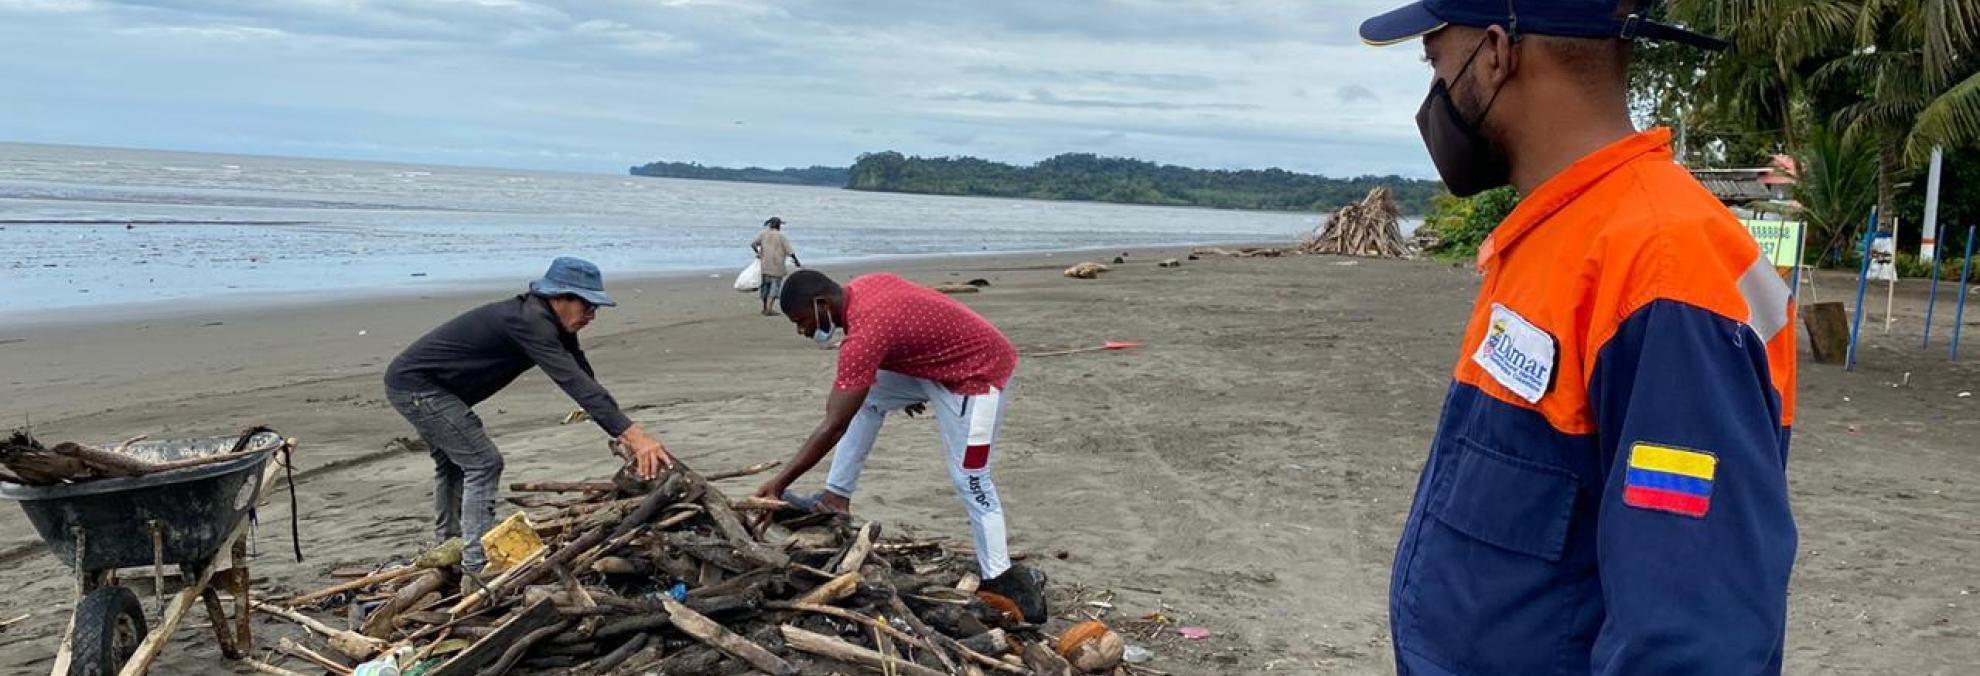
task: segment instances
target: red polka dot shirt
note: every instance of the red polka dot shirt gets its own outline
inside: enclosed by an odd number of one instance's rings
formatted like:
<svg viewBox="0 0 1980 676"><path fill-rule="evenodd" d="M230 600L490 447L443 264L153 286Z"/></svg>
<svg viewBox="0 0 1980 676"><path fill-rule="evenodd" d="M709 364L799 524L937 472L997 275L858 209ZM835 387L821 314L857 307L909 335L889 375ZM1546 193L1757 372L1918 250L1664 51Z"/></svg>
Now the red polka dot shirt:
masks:
<svg viewBox="0 0 1980 676"><path fill-rule="evenodd" d="M845 337L839 349L836 389L846 391L871 388L880 369L937 382L959 395L978 395L1006 387L1018 361L1015 348L994 325L965 305L945 295L890 274L868 274L853 279L845 286Z"/></svg>

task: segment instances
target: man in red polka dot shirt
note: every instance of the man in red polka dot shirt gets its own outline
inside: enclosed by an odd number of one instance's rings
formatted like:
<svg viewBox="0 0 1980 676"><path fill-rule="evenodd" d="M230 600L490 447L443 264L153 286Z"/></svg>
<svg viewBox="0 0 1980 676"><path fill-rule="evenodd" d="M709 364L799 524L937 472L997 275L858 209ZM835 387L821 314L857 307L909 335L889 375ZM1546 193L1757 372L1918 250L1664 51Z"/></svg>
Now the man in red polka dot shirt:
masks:
<svg viewBox="0 0 1980 676"><path fill-rule="evenodd" d="M969 516L984 589L1012 598L1032 623L1045 620L1042 574L1009 561L1003 508L988 471L1018 355L1009 340L985 318L954 299L891 274L859 276L842 287L823 274L808 270L792 274L785 282L780 307L801 335L828 347L834 332L843 331L834 386L822 421L789 464L756 492L760 497L786 497L788 487L830 453L833 457L824 492L815 499L786 498L801 504L815 502L819 509L847 511L861 471L887 415L897 409L912 415L933 411L946 452L951 479Z"/></svg>

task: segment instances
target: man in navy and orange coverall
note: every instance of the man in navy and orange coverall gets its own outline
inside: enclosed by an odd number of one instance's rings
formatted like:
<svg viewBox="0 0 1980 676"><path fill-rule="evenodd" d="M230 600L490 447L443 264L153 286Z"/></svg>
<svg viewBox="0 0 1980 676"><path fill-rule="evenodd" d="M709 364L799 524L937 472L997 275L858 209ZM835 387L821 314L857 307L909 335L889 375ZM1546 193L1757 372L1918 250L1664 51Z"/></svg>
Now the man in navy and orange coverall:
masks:
<svg viewBox="0 0 1980 676"><path fill-rule="evenodd" d="M1420 37L1435 80L1417 120L1440 174L1459 197L1510 183L1523 200L1482 246L1476 263L1484 276L1434 441L1393 566L1391 620L1398 671L1404 674L1778 674L1781 670L1787 591L1796 543L1785 472L1793 405L1796 355L1789 290L1736 218L1672 159L1668 130L1635 131L1627 108L1626 73L1632 39L1649 39L1722 49L1715 39L1642 19L1615 0L1423 0L1362 24L1363 40L1386 45Z"/></svg>

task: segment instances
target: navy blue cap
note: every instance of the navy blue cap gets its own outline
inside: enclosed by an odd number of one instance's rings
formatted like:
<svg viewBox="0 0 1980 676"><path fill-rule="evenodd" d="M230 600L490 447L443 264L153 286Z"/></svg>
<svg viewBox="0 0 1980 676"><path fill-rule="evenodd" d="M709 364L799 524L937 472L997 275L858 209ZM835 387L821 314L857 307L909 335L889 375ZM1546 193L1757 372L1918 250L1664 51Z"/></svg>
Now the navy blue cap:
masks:
<svg viewBox="0 0 1980 676"><path fill-rule="evenodd" d="M1514 33L1583 38L1641 39L1679 43L1715 51L1726 49L1730 45L1720 39L1649 20L1639 13L1617 18L1618 0L1420 0L1365 21L1360 27L1360 35L1364 42L1379 46L1399 43L1427 35L1450 25L1482 27L1499 25Z"/></svg>
<svg viewBox="0 0 1980 676"><path fill-rule="evenodd" d="M554 260L542 278L531 282L528 287L533 294L545 297L554 297L564 295L575 295L596 306L613 306L617 304L603 291L602 274L596 265L586 260L572 257L559 257Z"/></svg>

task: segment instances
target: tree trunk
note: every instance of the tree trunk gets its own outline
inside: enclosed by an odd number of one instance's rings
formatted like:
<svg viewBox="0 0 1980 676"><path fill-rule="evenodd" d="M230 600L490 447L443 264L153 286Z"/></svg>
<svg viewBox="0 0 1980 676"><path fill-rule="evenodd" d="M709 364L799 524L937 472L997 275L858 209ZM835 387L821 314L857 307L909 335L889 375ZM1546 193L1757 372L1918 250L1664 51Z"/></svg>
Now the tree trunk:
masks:
<svg viewBox="0 0 1980 676"><path fill-rule="evenodd" d="M1886 131L1878 134L1878 229L1892 229L1894 236L1894 249L1898 243L1896 239L1896 231L1892 227L1895 223L1894 201L1897 175L1902 169L1902 134L1898 132Z"/></svg>

